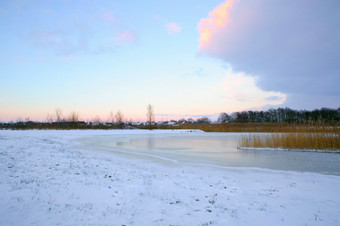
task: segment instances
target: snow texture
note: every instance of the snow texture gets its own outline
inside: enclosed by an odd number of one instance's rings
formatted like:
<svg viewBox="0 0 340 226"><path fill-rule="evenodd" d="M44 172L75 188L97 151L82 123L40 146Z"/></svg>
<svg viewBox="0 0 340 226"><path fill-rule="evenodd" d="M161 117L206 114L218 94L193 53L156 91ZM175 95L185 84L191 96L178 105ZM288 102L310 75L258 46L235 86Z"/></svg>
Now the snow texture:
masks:
<svg viewBox="0 0 340 226"><path fill-rule="evenodd" d="M339 176L248 168L217 168L205 166L192 166L149 158L145 158L82 148L77 139L92 136L131 133L168 133L191 132L189 131L142 131L138 130L110 131L91 130L85 131L7 131L1 130L0 138L0 225L211 225L340 225L340 180Z"/></svg>

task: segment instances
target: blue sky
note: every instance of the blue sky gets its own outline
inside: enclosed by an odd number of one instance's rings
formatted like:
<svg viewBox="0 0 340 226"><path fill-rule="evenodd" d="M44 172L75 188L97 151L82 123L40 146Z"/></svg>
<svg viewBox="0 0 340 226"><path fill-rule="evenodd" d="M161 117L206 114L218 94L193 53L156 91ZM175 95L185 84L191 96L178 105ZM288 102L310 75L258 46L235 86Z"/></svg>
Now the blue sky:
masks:
<svg viewBox="0 0 340 226"><path fill-rule="evenodd" d="M121 110L127 120L145 121L146 105L153 104L157 120L205 115L216 115L222 112L227 112L285 106L301 109L305 108L310 109L321 107L339 107L339 93L336 82L340 82L336 61L339 57L338 20L339 4L317 7L313 5L304 11L295 13L291 10L302 5L285 6L285 12L279 17L273 12L282 8L263 0L256 3L252 0L241 1L164 1L107 1L101 0L69 1L18 0L16 1L0 1L0 80L1 84L0 97L0 120L6 121L29 117L34 120L45 120L47 114L53 114L55 108L61 108L65 117L72 111L78 112L81 120L90 120L98 115L104 121L110 112ZM285 43L281 29L285 32L295 34L296 41L295 46L289 45L283 50L278 47L278 43ZM310 51L301 51L303 41L322 30L324 37L314 39L302 47ZM314 13L320 14L320 8L324 15L318 19L320 25L312 27ZM304 60L308 54L313 53L327 60L315 58ZM321 85L320 68L327 72ZM202 39L205 31L209 33L209 42ZM294 28L294 19L304 22ZM276 21L281 27L270 25L268 21ZM273 57L271 49L276 51L280 57ZM314 62L320 62L320 67L316 67ZM305 71L300 68L313 68ZM257 15L266 15L265 19ZM294 50L298 46L299 54ZM305 29L306 33L297 31ZM277 64L284 61L288 64ZM306 80L309 85L303 85ZM302 71L309 75L302 75Z"/></svg>

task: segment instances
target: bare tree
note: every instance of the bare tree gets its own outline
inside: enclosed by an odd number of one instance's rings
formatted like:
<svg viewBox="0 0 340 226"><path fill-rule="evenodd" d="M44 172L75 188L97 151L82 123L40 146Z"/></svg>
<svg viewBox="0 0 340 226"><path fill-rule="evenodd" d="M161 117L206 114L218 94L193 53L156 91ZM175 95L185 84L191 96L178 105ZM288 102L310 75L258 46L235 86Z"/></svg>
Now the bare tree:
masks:
<svg viewBox="0 0 340 226"><path fill-rule="evenodd" d="M48 113L46 117L47 124L48 123L52 123L53 121L53 115L52 115Z"/></svg>
<svg viewBox="0 0 340 226"><path fill-rule="evenodd" d="M111 110L110 114L109 112L108 121L113 124L115 121L115 115Z"/></svg>
<svg viewBox="0 0 340 226"><path fill-rule="evenodd" d="M71 122L78 122L79 121L79 117L77 112L74 111L70 113L69 120Z"/></svg>
<svg viewBox="0 0 340 226"><path fill-rule="evenodd" d="M154 120L154 111L153 106L149 104L147 107L147 112L146 117L147 115L147 121L150 129L151 129L151 125Z"/></svg>
<svg viewBox="0 0 340 226"><path fill-rule="evenodd" d="M62 120L62 110L60 108L56 108L55 111L56 118L56 122L61 122Z"/></svg>
<svg viewBox="0 0 340 226"><path fill-rule="evenodd" d="M97 114L92 120L93 123L98 125L99 124L101 123L101 120L99 116Z"/></svg>
<svg viewBox="0 0 340 226"><path fill-rule="evenodd" d="M131 117L127 122L127 124L132 125L133 123L133 121Z"/></svg>
<svg viewBox="0 0 340 226"><path fill-rule="evenodd" d="M119 110L115 115L116 123L121 126L122 124L123 126L124 121L124 117L122 112Z"/></svg>

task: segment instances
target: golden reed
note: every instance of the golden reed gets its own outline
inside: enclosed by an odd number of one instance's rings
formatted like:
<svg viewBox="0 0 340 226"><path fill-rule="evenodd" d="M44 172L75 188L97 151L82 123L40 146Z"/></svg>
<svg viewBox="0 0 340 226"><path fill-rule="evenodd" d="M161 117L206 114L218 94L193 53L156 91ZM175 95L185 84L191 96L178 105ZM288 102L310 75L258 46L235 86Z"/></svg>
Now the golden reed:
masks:
<svg viewBox="0 0 340 226"><path fill-rule="evenodd" d="M206 132L229 132L266 133L264 134L252 134L243 136L239 143L240 147L271 148L294 149L303 149L326 150L340 150L340 124L309 123L301 124L275 123L229 123L227 124L184 124L177 127L179 129L200 129Z"/></svg>
<svg viewBox="0 0 340 226"><path fill-rule="evenodd" d="M296 149L301 149L324 150L340 150L340 132L336 133L320 132L316 133L298 132L292 133L282 133L260 134L252 134L243 136L239 143L240 147L268 148Z"/></svg>
<svg viewBox="0 0 340 226"><path fill-rule="evenodd" d="M173 126L167 126L171 129L198 129L202 130L206 132L266 132L270 133L283 132L299 132L314 133L318 132L325 133L323 132L335 133L340 132L340 124L325 124L319 123L315 124L311 123L301 124L276 123L238 123L216 124L191 124L187 123L185 124L179 125L175 127Z"/></svg>

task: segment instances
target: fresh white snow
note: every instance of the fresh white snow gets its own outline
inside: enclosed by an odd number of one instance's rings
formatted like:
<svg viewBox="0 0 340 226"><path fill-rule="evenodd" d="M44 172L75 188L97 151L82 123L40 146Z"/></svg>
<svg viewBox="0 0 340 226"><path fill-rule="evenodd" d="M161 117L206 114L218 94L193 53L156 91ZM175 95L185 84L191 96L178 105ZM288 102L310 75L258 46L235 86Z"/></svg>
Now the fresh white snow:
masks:
<svg viewBox="0 0 340 226"><path fill-rule="evenodd" d="M220 168L205 166L192 166L159 159L87 149L79 144L79 138L108 135L147 133L182 133L191 131L163 131L121 130L104 131L100 130L42 131L12 131L0 130L0 225L204 225L340 225L340 177L313 173L304 173L248 168Z"/></svg>

